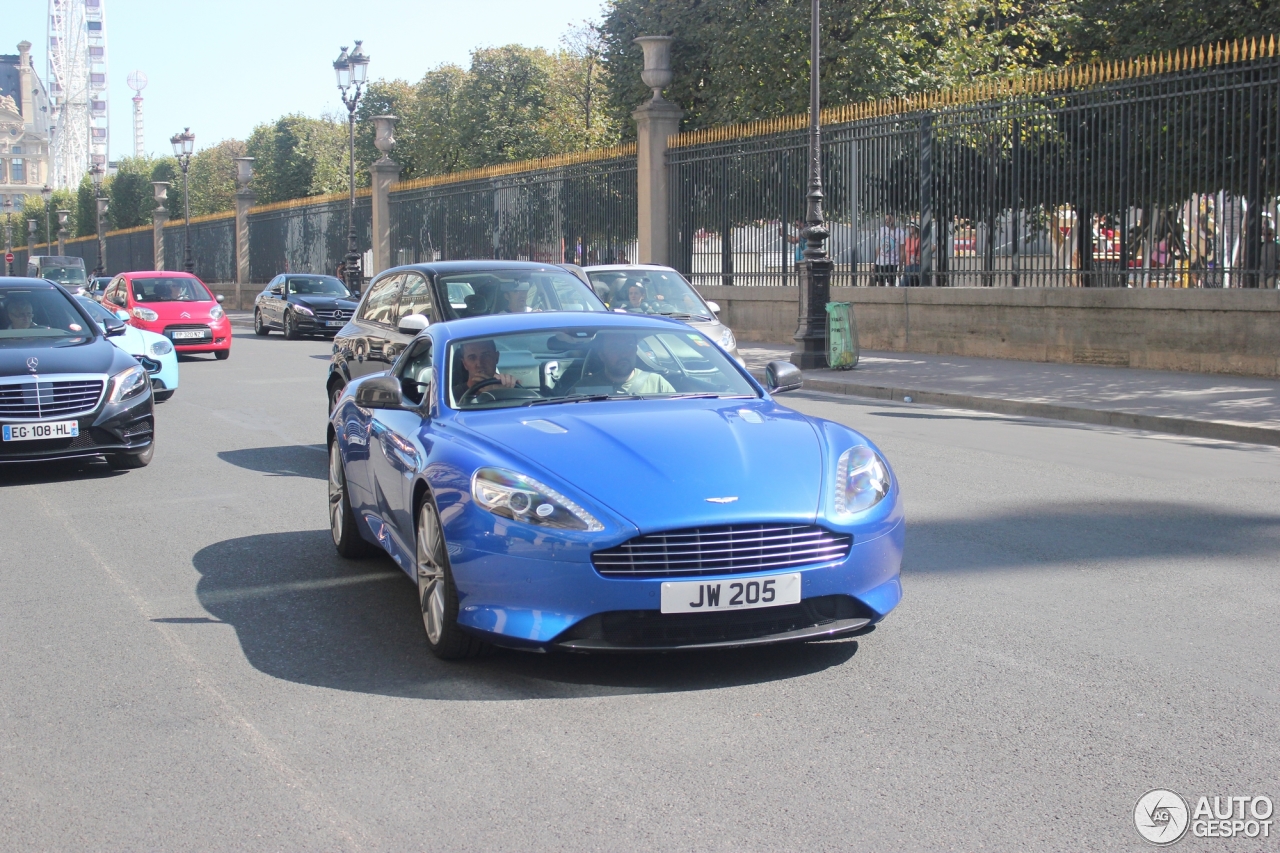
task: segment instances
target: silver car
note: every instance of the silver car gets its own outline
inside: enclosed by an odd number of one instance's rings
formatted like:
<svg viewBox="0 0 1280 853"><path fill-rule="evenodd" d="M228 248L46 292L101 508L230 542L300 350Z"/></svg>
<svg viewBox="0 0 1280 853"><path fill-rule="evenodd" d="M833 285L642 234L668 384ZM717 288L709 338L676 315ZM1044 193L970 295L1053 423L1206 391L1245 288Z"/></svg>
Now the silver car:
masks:
<svg viewBox="0 0 1280 853"><path fill-rule="evenodd" d="M595 291L612 311L668 316L685 322L707 335L742 364L735 336L718 318L719 305L706 301L676 270L665 266L642 264L615 264L584 267L584 271Z"/></svg>

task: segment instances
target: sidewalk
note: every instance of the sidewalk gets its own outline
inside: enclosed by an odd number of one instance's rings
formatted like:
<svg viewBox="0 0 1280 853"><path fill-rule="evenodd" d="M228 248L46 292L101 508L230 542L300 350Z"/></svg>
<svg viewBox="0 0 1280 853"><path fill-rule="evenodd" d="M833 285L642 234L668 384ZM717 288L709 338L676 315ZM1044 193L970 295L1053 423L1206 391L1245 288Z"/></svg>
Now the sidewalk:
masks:
<svg viewBox="0 0 1280 853"><path fill-rule="evenodd" d="M1280 381L1230 376L919 354L863 351L858 367L851 371L806 370L804 389L959 408L1163 432L1206 438L1280 446ZM739 350L748 367L759 376L768 360L788 360L790 348L782 345L739 342Z"/></svg>

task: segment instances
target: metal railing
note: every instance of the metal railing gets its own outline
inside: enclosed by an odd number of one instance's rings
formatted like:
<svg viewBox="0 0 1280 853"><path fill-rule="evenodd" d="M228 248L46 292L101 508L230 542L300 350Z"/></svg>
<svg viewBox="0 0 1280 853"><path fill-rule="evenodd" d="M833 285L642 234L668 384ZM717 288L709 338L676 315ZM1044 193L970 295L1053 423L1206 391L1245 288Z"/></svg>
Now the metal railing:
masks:
<svg viewBox="0 0 1280 853"><path fill-rule="evenodd" d="M347 251L347 199L344 193L311 202L304 199L293 202L269 205L250 211L248 219L250 254L250 282L265 283L282 272L292 272L335 275ZM367 191L356 197L355 226L359 245L369 247L371 238L371 209L370 198ZM217 280L232 281L235 273L234 242L232 238L228 278ZM367 253L363 270L367 278L370 267Z"/></svg>
<svg viewBox="0 0 1280 853"><path fill-rule="evenodd" d="M823 128L824 186L836 285L1180 287L1276 287L1277 270L1276 215L1280 184L1280 59L1273 41L1254 40L1129 63L1085 67L954 93L839 110ZM797 128L773 132L777 123L675 137L667 160L672 194L671 241L675 265L697 284L795 285L806 174L804 131Z"/></svg>

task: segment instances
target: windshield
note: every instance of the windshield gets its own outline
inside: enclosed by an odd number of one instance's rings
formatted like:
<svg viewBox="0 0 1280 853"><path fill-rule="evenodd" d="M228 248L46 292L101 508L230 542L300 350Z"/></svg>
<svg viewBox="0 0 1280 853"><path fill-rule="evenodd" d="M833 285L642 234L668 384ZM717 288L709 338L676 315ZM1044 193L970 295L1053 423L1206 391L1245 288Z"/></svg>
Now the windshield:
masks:
<svg viewBox="0 0 1280 853"><path fill-rule="evenodd" d="M67 266L51 266L47 265L42 267L42 277L65 285L84 285L87 279L85 269Z"/></svg>
<svg viewBox="0 0 1280 853"><path fill-rule="evenodd" d="M449 355L451 406L461 409L500 408L617 399L699 397L757 397L757 393L732 362L703 335L688 328L656 331L650 328L616 327L598 330L577 328L501 335L452 343Z"/></svg>
<svg viewBox="0 0 1280 853"><path fill-rule="evenodd" d="M350 293L340 280L335 277L325 276L310 276L308 277L291 277L287 279L288 292L297 295L317 295L348 298Z"/></svg>
<svg viewBox="0 0 1280 853"><path fill-rule="evenodd" d="M588 275L598 293L611 310L645 314L677 315L681 318L711 320L712 313L694 289L679 274L672 271L637 268L625 270L589 271Z"/></svg>
<svg viewBox="0 0 1280 853"><path fill-rule="evenodd" d="M485 270L440 276L441 288L447 293L449 319L505 313L518 313L548 311L603 311L603 307L583 282L561 269L523 270Z"/></svg>
<svg viewBox="0 0 1280 853"><path fill-rule="evenodd" d="M86 341L93 337L93 330L86 327L84 318L62 293L52 288L2 288L0 292L0 343L8 345L29 345L36 343L58 346Z"/></svg>
<svg viewBox="0 0 1280 853"><path fill-rule="evenodd" d="M131 282L134 300L138 302L195 302L212 301L212 298L200 282L187 278L172 278L151 277L135 279Z"/></svg>

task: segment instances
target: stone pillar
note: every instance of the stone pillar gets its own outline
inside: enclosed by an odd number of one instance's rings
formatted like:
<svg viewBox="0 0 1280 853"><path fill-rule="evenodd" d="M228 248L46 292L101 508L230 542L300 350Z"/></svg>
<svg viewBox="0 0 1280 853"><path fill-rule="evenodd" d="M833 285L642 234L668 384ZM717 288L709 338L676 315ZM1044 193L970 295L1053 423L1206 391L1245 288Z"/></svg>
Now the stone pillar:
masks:
<svg viewBox="0 0 1280 853"><path fill-rule="evenodd" d="M243 310L242 295L242 287L250 282L250 253L249 212L256 199L255 193L248 187L253 175L254 157L239 157L235 159L237 168L237 181L235 226L236 242L236 278L235 303L237 310Z"/></svg>
<svg viewBox="0 0 1280 853"><path fill-rule="evenodd" d="M165 268L165 258L164 227L168 218L168 213L165 204L169 182L152 182L156 204L153 214L153 237L154 269L162 272Z"/></svg>
<svg viewBox="0 0 1280 853"><path fill-rule="evenodd" d="M642 79L653 91L651 99L631 113L637 124L638 256L636 262L666 265L670 263L669 225L670 221L669 185L666 164L668 138L677 132L682 112L678 106L662 97L660 90L671 82L670 55L671 36L648 36L634 39L644 49L645 59Z"/></svg>
<svg viewBox="0 0 1280 853"><path fill-rule="evenodd" d="M372 203L372 241L373 267L369 275L373 276L395 265L392 260L389 196L391 186L399 180L401 167L389 157L396 144L394 137L395 116L383 115L374 117L376 127L375 146L383 155L371 165Z"/></svg>
<svg viewBox="0 0 1280 853"><path fill-rule="evenodd" d="M57 241L57 254L61 256L65 255L65 242L69 234L67 227L67 219L72 211L63 209L56 211L58 223Z"/></svg>

